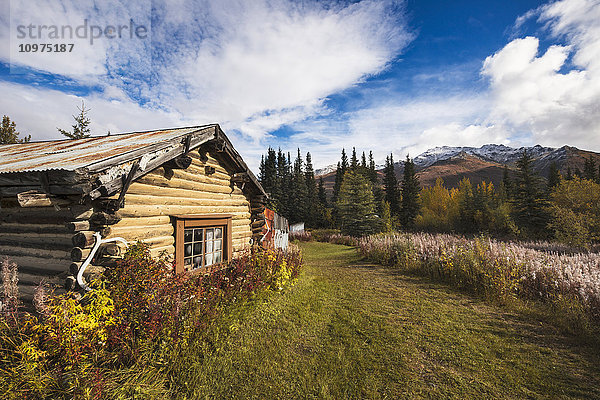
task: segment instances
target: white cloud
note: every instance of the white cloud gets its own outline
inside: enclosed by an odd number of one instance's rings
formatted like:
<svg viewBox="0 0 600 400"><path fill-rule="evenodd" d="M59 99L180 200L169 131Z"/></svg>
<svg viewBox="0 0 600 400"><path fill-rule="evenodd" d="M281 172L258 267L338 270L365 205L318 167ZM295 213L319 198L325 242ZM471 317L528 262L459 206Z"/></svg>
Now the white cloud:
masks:
<svg viewBox="0 0 600 400"><path fill-rule="evenodd" d="M0 91L5 99L11 100L2 102L2 113L8 115L17 125L17 130L24 135L31 134L34 140L46 140L62 138L58 132L57 127L69 130L74 122L72 115L77 113L76 107L81 105L81 100L85 101L86 108L90 109L89 116L92 122L90 126L93 135L105 135L110 129L111 133L147 130L187 125L189 121L184 120L180 115L144 108L126 98L116 89L111 89L109 98L102 94L83 97L72 95L67 95L60 91L43 88L38 88L6 82L0 82Z"/></svg>
<svg viewBox="0 0 600 400"><path fill-rule="evenodd" d="M600 23L600 2L583 0L563 0L544 6L537 10L539 21L545 23L553 38L567 43L553 45L540 54L539 38L529 37L512 40L502 49L485 60L481 73L490 79L490 91L495 102L489 119L508 125L514 132L531 132L531 142L554 146L568 144L592 150L600 150L600 112ZM532 12L525 15L530 18Z"/></svg>
<svg viewBox="0 0 600 400"><path fill-rule="evenodd" d="M112 0L103 3L69 0L45 0L35 7L14 0L10 18L0 18L0 40L5 41L13 32L7 28L7 23L62 24L78 25L87 17L99 25L116 24L131 16L139 23L148 22L149 6L153 7L151 41L100 41L74 57L55 56L42 63L33 54L13 60L18 64L72 79L75 85L93 85L103 89L83 97L92 112L97 131L124 131L156 128L162 120L190 124L218 122L232 135L240 137L243 148L259 143L278 127L329 113L324 103L328 96L358 84L386 69L413 37L404 20L403 2L394 0L366 0L349 4L333 1L251 0L184 0L157 2L131 2ZM5 95L0 105L27 132L39 139L57 137L55 126L71 126L70 116L81 99L54 90L4 83L4 87L11 96L10 105ZM0 59L6 62L9 56L3 49ZM35 99L31 108L28 99Z"/></svg>

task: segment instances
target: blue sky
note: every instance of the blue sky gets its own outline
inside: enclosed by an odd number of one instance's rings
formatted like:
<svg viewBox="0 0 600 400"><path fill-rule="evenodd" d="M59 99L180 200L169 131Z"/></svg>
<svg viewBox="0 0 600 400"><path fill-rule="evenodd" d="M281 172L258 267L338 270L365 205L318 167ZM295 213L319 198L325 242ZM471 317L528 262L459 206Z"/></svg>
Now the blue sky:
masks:
<svg viewBox="0 0 600 400"><path fill-rule="evenodd" d="M433 146L502 143L514 146L540 144L551 146L571 145L600 151L600 4L598 0L525 1L473 1L393 0L346 2L339 1L233 0L192 0L127 2L118 0L94 1L54 0L40 1L33 10L24 0L10 0L0 4L0 67L1 113L11 116L21 131L39 140L60 138L56 127L68 128L82 100L89 107L94 135L219 122L253 169L267 146L309 150L317 167L335 162L342 147L356 146L358 151L373 150L379 162L391 151L398 160L408 154L415 156ZM102 29L131 23L148 31L144 37L98 38L91 45L88 38L19 38L17 26L80 26L85 21ZM19 44L74 43L72 53L19 53Z"/></svg>

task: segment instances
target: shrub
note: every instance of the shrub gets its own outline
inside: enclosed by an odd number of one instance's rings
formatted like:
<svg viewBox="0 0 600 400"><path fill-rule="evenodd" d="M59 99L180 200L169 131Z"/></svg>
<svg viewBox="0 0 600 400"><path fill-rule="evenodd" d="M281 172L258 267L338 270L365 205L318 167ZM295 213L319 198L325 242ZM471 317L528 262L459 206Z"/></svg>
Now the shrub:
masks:
<svg viewBox="0 0 600 400"><path fill-rule="evenodd" d="M177 369L169 366L180 352L192 345L194 337L202 334L228 303L250 297L258 291L267 289L280 291L297 277L302 261L300 250L292 244L286 252L278 250L247 252L229 263L222 269L206 275L174 274L172 266L165 261L151 259L147 246L137 244L130 247L124 259L111 269L104 280L91 283L93 291L87 292L80 301L70 293L54 296L46 302L42 287L36 294L38 307L42 312L37 316L24 312L7 313L9 302L3 296L3 313L0 319L0 398L41 398L65 396L81 398L104 398L107 390L124 391L118 374L124 367L149 365L150 371L161 371L167 375ZM10 298L15 297L11 285L15 284L16 268L6 260L3 265L4 287ZM164 379L165 386L173 379Z"/></svg>
<svg viewBox="0 0 600 400"><path fill-rule="evenodd" d="M515 298L538 299L579 320L583 315L600 323L600 255L595 253L559 254L555 252L558 247L547 244L531 244L505 243L481 237L470 239L454 235L404 234L378 235L362 238L358 244L359 252L371 261L426 275L434 279L448 282L453 285L489 299L508 302Z"/></svg>

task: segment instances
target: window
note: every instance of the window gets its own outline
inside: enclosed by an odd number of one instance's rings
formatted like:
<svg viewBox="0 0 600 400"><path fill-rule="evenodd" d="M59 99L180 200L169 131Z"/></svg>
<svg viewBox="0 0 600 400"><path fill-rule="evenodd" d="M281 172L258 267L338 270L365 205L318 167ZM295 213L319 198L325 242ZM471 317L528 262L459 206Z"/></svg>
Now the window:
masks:
<svg viewBox="0 0 600 400"><path fill-rule="evenodd" d="M204 270L213 268L231 259L231 215L227 214L211 214L209 215L184 215L175 217L176 221L176 268L177 272Z"/></svg>

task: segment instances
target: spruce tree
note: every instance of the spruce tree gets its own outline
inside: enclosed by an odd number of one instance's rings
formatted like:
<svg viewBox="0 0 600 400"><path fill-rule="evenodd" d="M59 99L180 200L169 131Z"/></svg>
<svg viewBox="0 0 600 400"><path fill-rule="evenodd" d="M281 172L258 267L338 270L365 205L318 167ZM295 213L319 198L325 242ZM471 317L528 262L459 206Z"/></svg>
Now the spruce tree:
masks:
<svg viewBox="0 0 600 400"><path fill-rule="evenodd" d="M540 179L533 171L532 158L525 149L517 163L518 171L515 184L514 205L515 221L521 230L526 235L536 237L542 237L548 222L548 216L545 210L547 205L543 192L540 188Z"/></svg>
<svg viewBox="0 0 600 400"><path fill-rule="evenodd" d="M31 140L31 135L26 136L22 138L18 138L20 133L16 130L16 123L10 120L8 116L4 115L0 127L0 144L7 144L26 143Z"/></svg>
<svg viewBox="0 0 600 400"><path fill-rule="evenodd" d="M367 164L365 152L363 150L361 158L361 166L365 171L367 168Z"/></svg>
<svg viewBox="0 0 600 400"><path fill-rule="evenodd" d="M318 188L318 196L319 202L322 206L324 208L328 208L328 204L326 192L324 187L324 183L322 177L319 177Z"/></svg>
<svg viewBox="0 0 600 400"><path fill-rule="evenodd" d="M584 161L584 165L583 178L592 181L596 181L596 168L595 161L590 155L589 158L585 160Z"/></svg>
<svg viewBox="0 0 600 400"><path fill-rule="evenodd" d="M345 174L349 167L348 160L347 156L345 152L345 151L344 147L342 150L341 161L341 167L342 177L342 179L344 174Z"/></svg>
<svg viewBox="0 0 600 400"><path fill-rule="evenodd" d="M402 198L401 202L400 221L404 228L413 229L415 224L415 221L420 211L420 205L419 201L420 185L416 173L414 164L411 159L407 156L406 160L404 163L404 172L401 192Z"/></svg>
<svg viewBox="0 0 600 400"><path fill-rule="evenodd" d="M341 231L345 234L356 236L361 236L376 233L381 231L381 220L376 214L376 209L370 184L366 178L360 174L352 171L349 171L344 178L336 206L340 222Z"/></svg>
<svg viewBox="0 0 600 400"><path fill-rule="evenodd" d="M337 201L343 178L343 173L341 167L341 163L339 162L338 161L337 165L333 190L333 194L332 198L334 203Z"/></svg>
<svg viewBox="0 0 600 400"><path fill-rule="evenodd" d="M395 174L393 156L391 153L386 159L386 163L384 169L384 175L383 182L385 194L385 200L390 206L390 210L393 217L399 216L400 210L400 193L397 178Z"/></svg>
<svg viewBox="0 0 600 400"><path fill-rule="evenodd" d="M550 166L549 174L548 179L548 189L550 190L559 184L561 178L559 170L557 165L556 162L552 162Z"/></svg>
<svg viewBox="0 0 600 400"><path fill-rule="evenodd" d="M307 152L306 157L305 175L306 189L306 201L307 205L306 210L306 220L308 227L316 227L318 220L318 215L319 209L315 207L318 203L318 196L316 183L315 179L314 174L310 152Z"/></svg>
<svg viewBox="0 0 600 400"><path fill-rule="evenodd" d="M304 174L303 162L299 147L298 149L297 157L295 160L293 169L292 186L291 213L290 217L292 222L306 222L307 215L307 211L310 206L307 202L307 195L306 178Z"/></svg>
<svg viewBox="0 0 600 400"><path fill-rule="evenodd" d="M290 172L288 166L286 162L286 158L283 152L278 148L277 157L276 167L277 173L277 196L279 204L278 212L282 215L286 217L289 215L289 200Z"/></svg>
<svg viewBox="0 0 600 400"><path fill-rule="evenodd" d="M503 171L503 175L502 182L503 186L506 196L506 198L511 198L513 193L513 183L509 175L509 170L507 166L505 164Z"/></svg>
<svg viewBox="0 0 600 400"><path fill-rule="evenodd" d="M573 176L572 171L570 166L568 166L567 171L566 181L567 180L572 180L573 178Z"/></svg>
<svg viewBox="0 0 600 400"><path fill-rule="evenodd" d="M350 168L351 170L356 172L357 170L358 165L358 161L355 147L353 147L350 165Z"/></svg>
<svg viewBox="0 0 600 400"><path fill-rule="evenodd" d="M73 115L76 124L72 125L73 131L71 132L67 131L60 128L57 128L60 133L65 136L71 139L79 139L86 138L90 137L90 130L89 126L91 122L87 114L90 110L85 108L84 102L82 102L82 107L77 109L80 111L78 115Z"/></svg>

